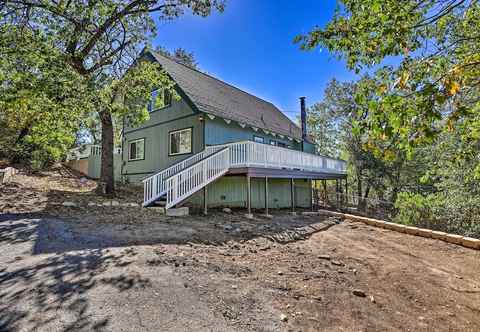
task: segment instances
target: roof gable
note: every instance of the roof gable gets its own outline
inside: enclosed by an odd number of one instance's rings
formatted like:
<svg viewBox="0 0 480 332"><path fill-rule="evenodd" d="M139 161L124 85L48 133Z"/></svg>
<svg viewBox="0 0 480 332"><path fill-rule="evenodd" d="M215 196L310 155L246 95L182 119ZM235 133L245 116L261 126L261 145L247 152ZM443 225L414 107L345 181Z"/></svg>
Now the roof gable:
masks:
<svg viewBox="0 0 480 332"><path fill-rule="evenodd" d="M301 140L301 129L277 108L272 104L207 74L201 72L175 61L156 52L150 51L153 57L172 78L182 90L190 99L200 111L244 124Z"/></svg>

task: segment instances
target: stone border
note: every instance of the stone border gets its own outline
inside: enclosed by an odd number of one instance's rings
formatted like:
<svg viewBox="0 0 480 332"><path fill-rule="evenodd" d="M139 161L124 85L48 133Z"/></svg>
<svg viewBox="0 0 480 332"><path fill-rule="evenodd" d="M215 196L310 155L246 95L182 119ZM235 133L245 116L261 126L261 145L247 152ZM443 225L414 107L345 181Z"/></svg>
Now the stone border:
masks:
<svg viewBox="0 0 480 332"><path fill-rule="evenodd" d="M337 212L326 210L318 210L318 212L305 212L306 215L331 215L364 223L368 225L382 228L402 233L428 238L437 239L449 243L463 246L472 249L480 250L480 239L477 239L443 232L403 225L365 217Z"/></svg>

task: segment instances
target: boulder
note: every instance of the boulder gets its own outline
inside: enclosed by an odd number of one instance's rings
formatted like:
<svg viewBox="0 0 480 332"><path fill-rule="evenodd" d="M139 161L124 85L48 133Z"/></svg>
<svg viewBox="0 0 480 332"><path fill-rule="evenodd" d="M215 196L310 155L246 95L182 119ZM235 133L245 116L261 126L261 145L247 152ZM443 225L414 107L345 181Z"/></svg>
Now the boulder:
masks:
<svg viewBox="0 0 480 332"><path fill-rule="evenodd" d="M0 184L10 182L11 178L17 173L17 170L14 168L12 167L8 167L4 169L0 169Z"/></svg>

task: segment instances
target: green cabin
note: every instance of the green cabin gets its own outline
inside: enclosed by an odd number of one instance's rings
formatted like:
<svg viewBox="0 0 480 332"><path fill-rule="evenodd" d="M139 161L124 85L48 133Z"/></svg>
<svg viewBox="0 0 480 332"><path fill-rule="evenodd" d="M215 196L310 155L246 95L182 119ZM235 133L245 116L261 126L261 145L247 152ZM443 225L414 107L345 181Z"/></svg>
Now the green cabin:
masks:
<svg viewBox="0 0 480 332"><path fill-rule="evenodd" d="M302 115L301 129L271 103L261 99L209 75L191 68L155 52L148 51L143 54L147 59L158 62L175 83L175 89L180 98L175 98L160 89L152 92L152 99L149 107L150 119L139 126L133 127L124 121L122 148L121 181L143 184L144 188L144 206L161 203L166 209L183 204L198 206L229 207L267 208L308 207L312 204L311 188L313 179L341 179L346 177L344 161L317 155L315 146L306 133L304 97L301 99Z"/></svg>

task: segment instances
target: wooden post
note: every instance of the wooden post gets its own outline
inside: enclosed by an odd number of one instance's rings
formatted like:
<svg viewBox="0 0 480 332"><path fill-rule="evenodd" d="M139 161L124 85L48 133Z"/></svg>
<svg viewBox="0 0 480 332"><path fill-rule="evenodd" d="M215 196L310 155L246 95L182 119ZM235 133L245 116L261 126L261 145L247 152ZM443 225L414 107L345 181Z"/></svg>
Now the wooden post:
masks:
<svg viewBox="0 0 480 332"><path fill-rule="evenodd" d="M345 190L346 204L347 209L348 207L349 202L348 199L348 177L346 177L345 180Z"/></svg>
<svg viewBox="0 0 480 332"><path fill-rule="evenodd" d="M336 207L338 210L339 204L339 191L338 187L339 189L338 179L335 179L336 187L335 192L336 190Z"/></svg>
<svg viewBox="0 0 480 332"><path fill-rule="evenodd" d="M323 180L323 184L324 196L324 201L323 204L325 209L326 207L326 205L328 200L327 187L326 180Z"/></svg>
<svg viewBox="0 0 480 332"><path fill-rule="evenodd" d="M203 210L204 215L207 215L208 213L208 208L207 206L208 204L207 193L208 195L207 188L208 185L206 185L203 190L204 212Z"/></svg>
<svg viewBox="0 0 480 332"><path fill-rule="evenodd" d="M247 173L247 209L249 216L251 213L251 179L249 175Z"/></svg>
<svg viewBox="0 0 480 332"><path fill-rule="evenodd" d="M314 211L314 181L316 180L310 179L311 195L311 201L310 199L311 206L311 210Z"/></svg>
<svg viewBox="0 0 480 332"><path fill-rule="evenodd" d="M292 212L295 212L295 202L294 185L294 180L295 179L291 178L291 204Z"/></svg>
<svg viewBox="0 0 480 332"><path fill-rule="evenodd" d="M269 214L268 205L268 198L269 200L268 193L268 177L265 177L265 214L267 215Z"/></svg>

